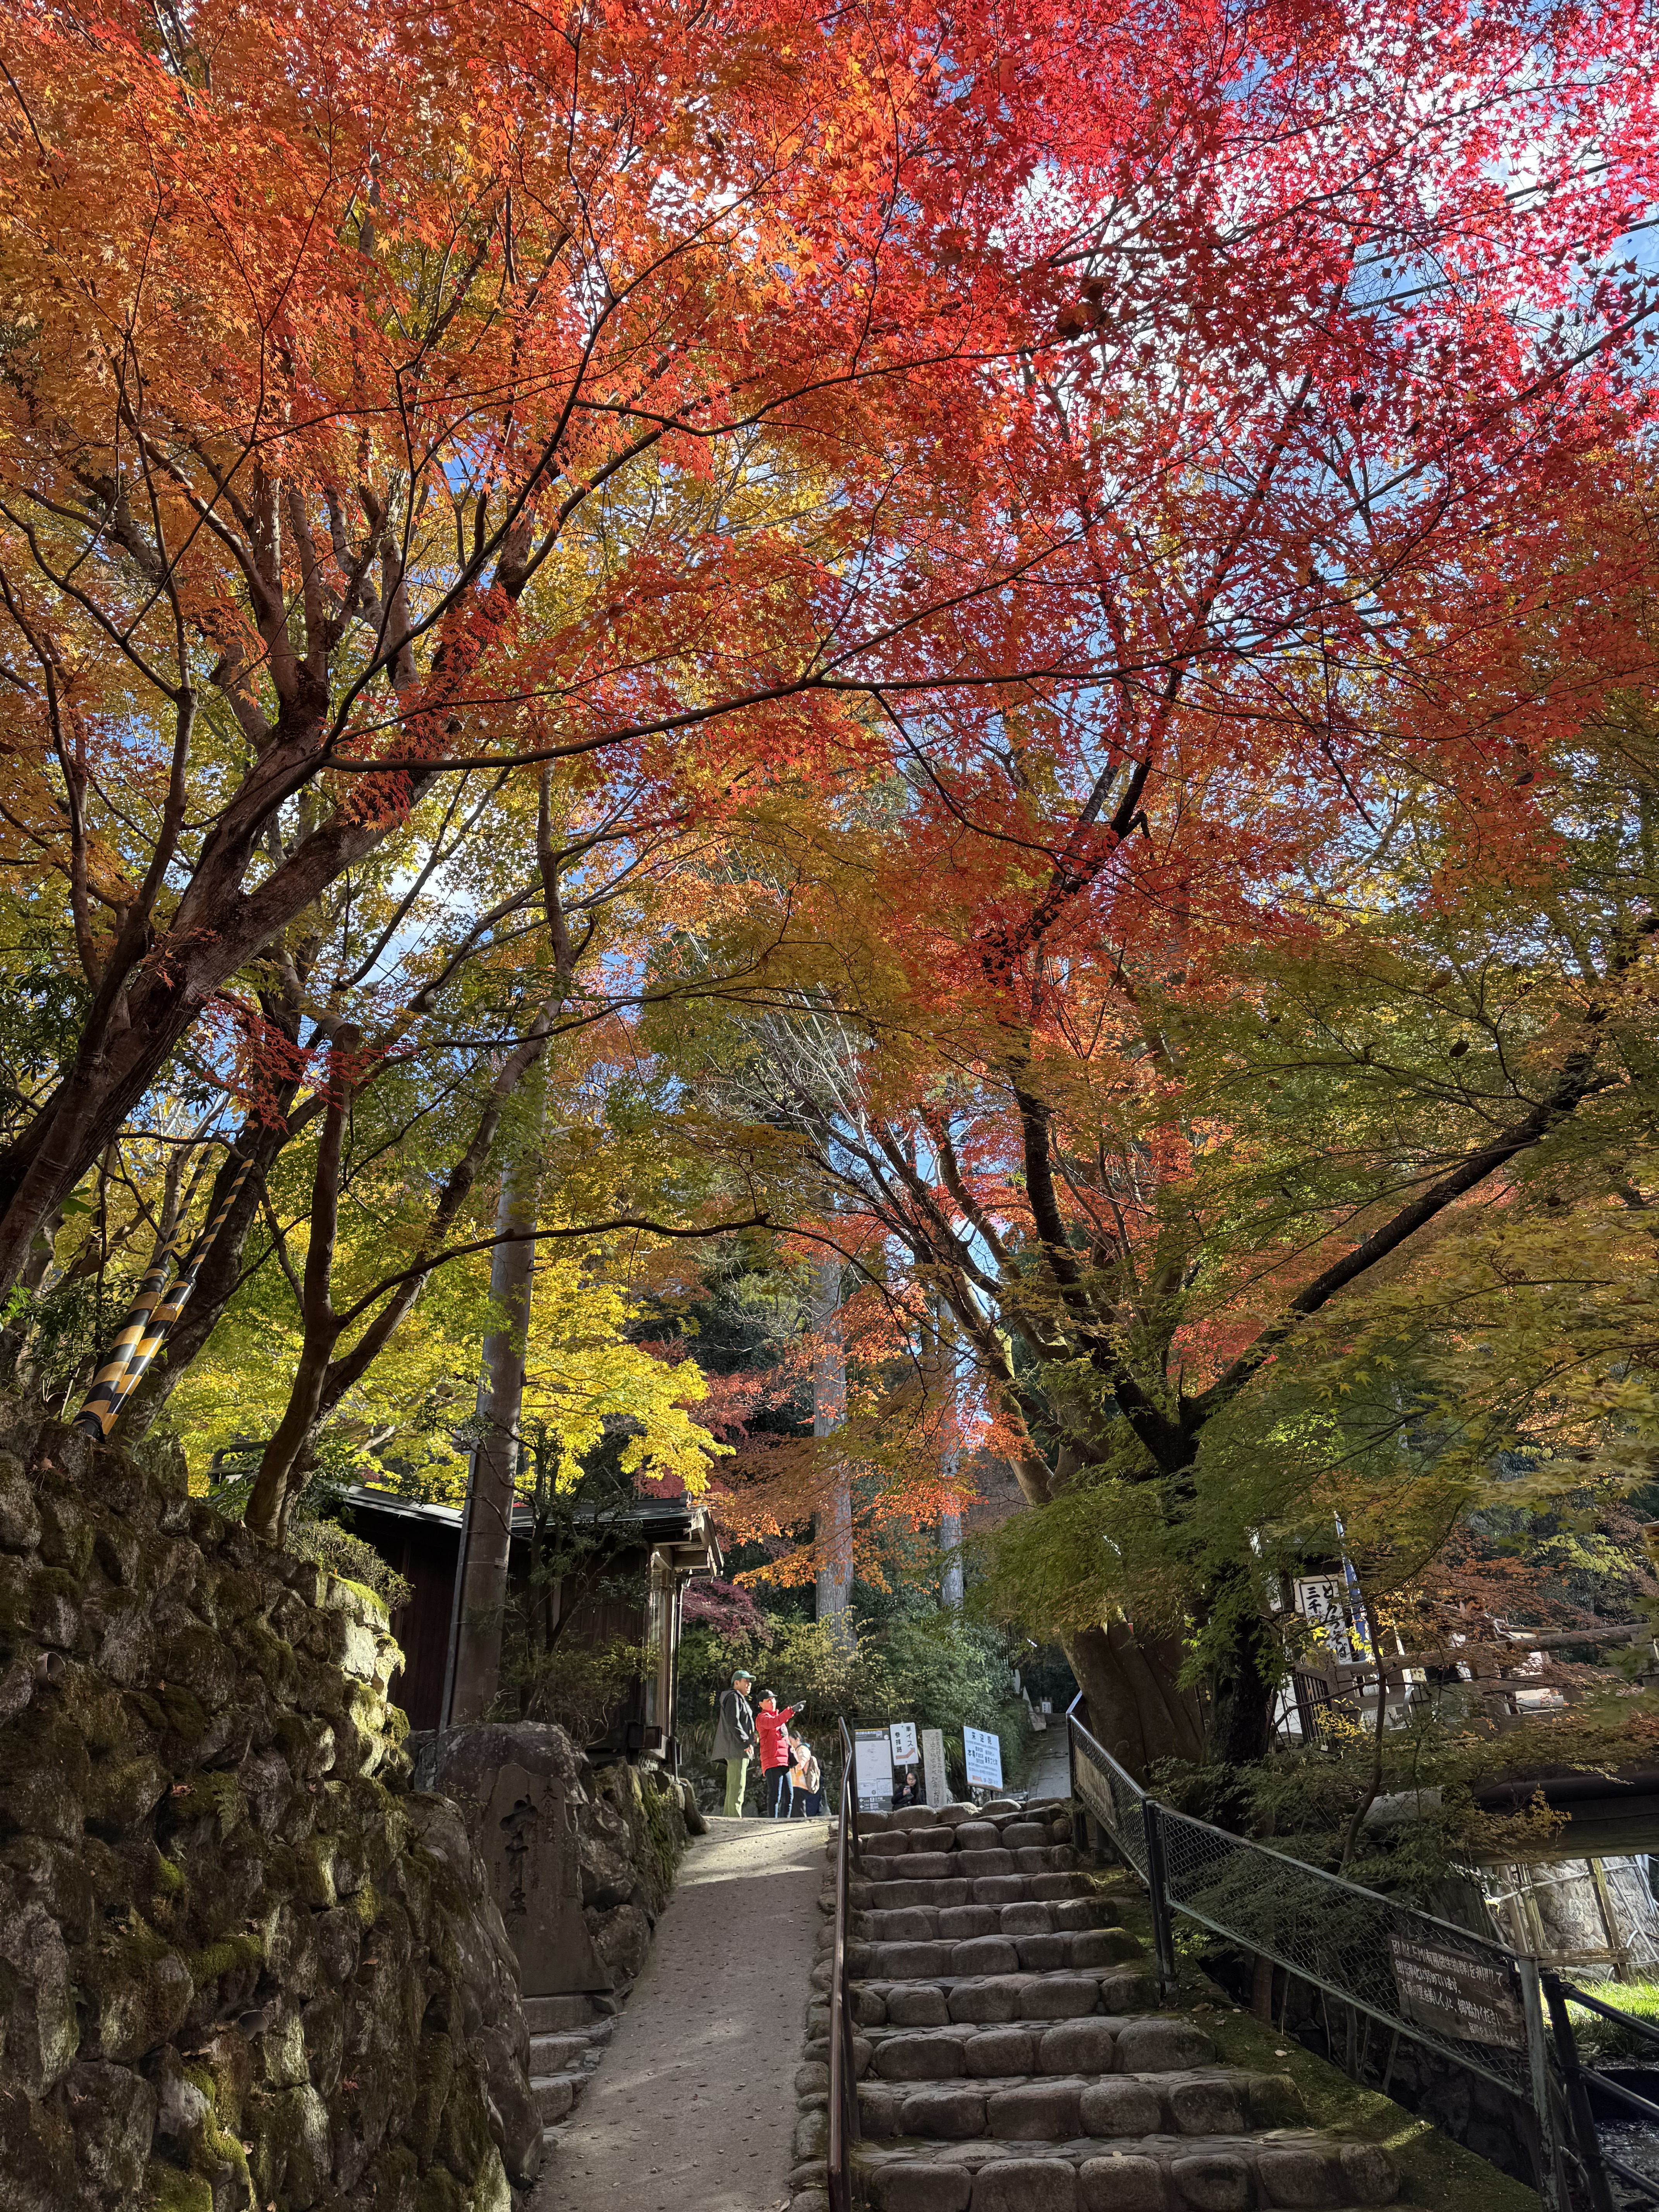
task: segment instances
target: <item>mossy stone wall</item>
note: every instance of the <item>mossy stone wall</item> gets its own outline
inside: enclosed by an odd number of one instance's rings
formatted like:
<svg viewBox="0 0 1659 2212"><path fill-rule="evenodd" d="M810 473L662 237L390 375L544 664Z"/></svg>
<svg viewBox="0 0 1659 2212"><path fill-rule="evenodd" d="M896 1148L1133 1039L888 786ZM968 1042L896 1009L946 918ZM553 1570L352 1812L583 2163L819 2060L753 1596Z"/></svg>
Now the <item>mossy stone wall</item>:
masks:
<svg viewBox="0 0 1659 2212"><path fill-rule="evenodd" d="M515 1966L465 1822L449 1799L411 1790L404 1717L386 1698L398 1654L374 1595L269 1548L185 1492L181 1468L138 1469L118 1451L32 1423L0 1399L0 2212L96 2212L152 2205L159 2212L504 2212L542 2154Z"/></svg>

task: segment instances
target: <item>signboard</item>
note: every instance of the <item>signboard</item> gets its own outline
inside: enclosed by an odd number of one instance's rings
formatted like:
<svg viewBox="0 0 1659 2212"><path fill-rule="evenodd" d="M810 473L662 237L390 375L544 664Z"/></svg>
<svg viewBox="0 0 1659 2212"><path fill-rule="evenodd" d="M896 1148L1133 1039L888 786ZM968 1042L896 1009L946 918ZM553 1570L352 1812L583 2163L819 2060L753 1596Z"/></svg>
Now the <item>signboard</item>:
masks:
<svg viewBox="0 0 1659 2212"><path fill-rule="evenodd" d="M890 1807L893 1790L893 1772L890 1741L887 1730L857 1730L854 1735L854 1767L856 1795L861 1809L886 1809Z"/></svg>
<svg viewBox="0 0 1659 2212"><path fill-rule="evenodd" d="M892 1761L895 1767L916 1765L919 1756L917 1731L914 1723L896 1723L890 1724L889 1730Z"/></svg>
<svg viewBox="0 0 1659 2212"><path fill-rule="evenodd" d="M1340 1625L1346 1621L1346 1589L1340 1577L1298 1577L1295 1583L1296 1608L1307 1619L1317 1624L1334 1623Z"/></svg>
<svg viewBox="0 0 1659 2212"><path fill-rule="evenodd" d="M1519 2050L1526 2047L1524 2017L1511 1972L1501 1962L1473 1958L1452 1948L1429 1941L1395 1936L1389 1939L1403 2018L1442 2036Z"/></svg>
<svg viewBox="0 0 1659 2212"><path fill-rule="evenodd" d="M1294 1584L1296 1608L1302 1615L1321 1629L1326 1650L1337 1662L1353 1663L1364 1658L1363 1639L1357 1635L1350 1620L1346 1585L1340 1575L1298 1577Z"/></svg>
<svg viewBox="0 0 1659 2212"><path fill-rule="evenodd" d="M1000 1790L1004 1786L1000 1740L996 1734L963 1728L966 1774L969 1784Z"/></svg>
<svg viewBox="0 0 1659 2212"><path fill-rule="evenodd" d="M925 1799L929 1807L940 1807L950 1802L942 1732L937 1729L923 1729L921 1735Z"/></svg>

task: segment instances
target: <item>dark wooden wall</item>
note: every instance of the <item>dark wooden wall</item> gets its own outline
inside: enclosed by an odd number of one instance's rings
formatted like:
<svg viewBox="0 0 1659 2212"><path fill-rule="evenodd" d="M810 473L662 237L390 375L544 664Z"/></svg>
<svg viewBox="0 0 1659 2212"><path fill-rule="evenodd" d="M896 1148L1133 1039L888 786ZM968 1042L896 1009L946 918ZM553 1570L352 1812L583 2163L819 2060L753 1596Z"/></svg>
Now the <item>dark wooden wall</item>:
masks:
<svg viewBox="0 0 1659 2212"><path fill-rule="evenodd" d="M410 1599L392 1616L391 1631L404 1651L404 1668L392 1684L392 1697L407 1713L412 1729L427 1730L439 1726L453 1595L457 1539L454 1528L385 1516L355 1516L358 1531L413 1588Z"/></svg>

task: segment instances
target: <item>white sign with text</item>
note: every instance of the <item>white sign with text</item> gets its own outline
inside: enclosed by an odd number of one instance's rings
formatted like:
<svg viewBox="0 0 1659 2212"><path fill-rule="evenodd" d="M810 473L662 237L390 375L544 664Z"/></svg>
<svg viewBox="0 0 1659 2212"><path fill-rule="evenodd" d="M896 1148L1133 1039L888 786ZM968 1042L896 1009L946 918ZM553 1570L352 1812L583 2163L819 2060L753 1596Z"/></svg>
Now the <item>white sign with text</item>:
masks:
<svg viewBox="0 0 1659 2212"><path fill-rule="evenodd" d="M889 1732L893 1765L896 1767L916 1764L919 1755L917 1732L915 1724L907 1723L890 1723Z"/></svg>
<svg viewBox="0 0 1659 2212"><path fill-rule="evenodd" d="M891 1806L893 1776L890 1741L887 1730L857 1730L854 1735L855 1790L861 1809L885 1809Z"/></svg>
<svg viewBox="0 0 1659 2212"><path fill-rule="evenodd" d="M1000 1739L995 1734L964 1727L964 1753L967 1779L969 1784L999 1790L1004 1785Z"/></svg>

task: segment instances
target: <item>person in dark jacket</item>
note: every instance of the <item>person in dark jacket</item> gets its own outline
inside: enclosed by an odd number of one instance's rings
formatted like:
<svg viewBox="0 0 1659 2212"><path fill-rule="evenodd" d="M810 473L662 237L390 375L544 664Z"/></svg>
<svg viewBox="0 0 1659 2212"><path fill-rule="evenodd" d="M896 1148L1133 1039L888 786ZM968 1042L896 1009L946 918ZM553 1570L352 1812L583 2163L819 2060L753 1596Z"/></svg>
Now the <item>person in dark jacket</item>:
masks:
<svg viewBox="0 0 1659 2212"><path fill-rule="evenodd" d="M746 1670L734 1671L730 1686L722 1692L719 1702L719 1716L712 1756L726 1763L726 1814L728 1817L741 1817L749 1765L757 1746L755 1717L748 1698L753 1679Z"/></svg>
<svg viewBox="0 0 1659 2212"><path fill-rule="evenodd" d="M793 1796L787 1775L791 1758L787 1723L805 1708L802 1704L779 1711L773 1691L762 1691L755 1719L759 1739L763 1793L763 1816L775 1818L790 1818Z"/></svg>

